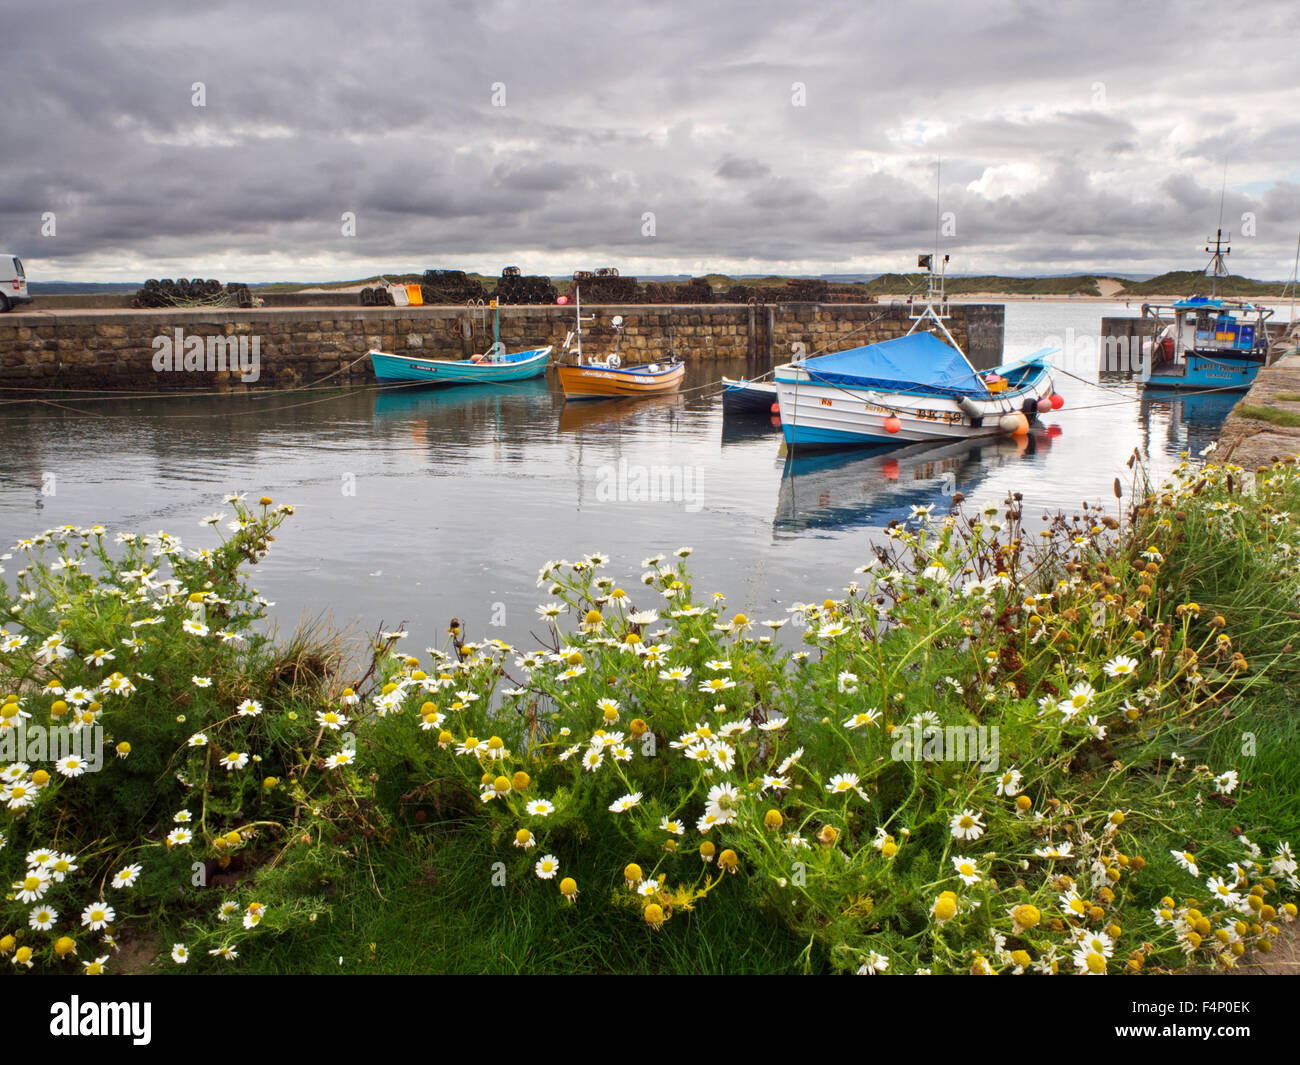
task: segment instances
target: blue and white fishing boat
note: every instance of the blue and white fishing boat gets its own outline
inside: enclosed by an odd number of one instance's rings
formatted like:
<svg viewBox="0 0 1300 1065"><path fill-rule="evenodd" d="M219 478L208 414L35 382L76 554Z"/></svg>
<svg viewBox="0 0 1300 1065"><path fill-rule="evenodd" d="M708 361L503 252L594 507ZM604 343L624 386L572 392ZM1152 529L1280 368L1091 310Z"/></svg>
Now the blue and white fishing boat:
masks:
<svg viewBox="0 0 1300 1065"><path fill-rule="evenodd" d="M491 353L471 360L447 360L398 355L371 349L369 355L376 378L381 382L401 382L421 381L432 384L484 384L526 380L545 375L552 348L548 346L523 351Z"/></svg>
<svg viewBox="0 0 1300 1065"><path fill-rule="evenodd" d="M1245 392L1251 387L1259 371L1267 363L1270 342L1266 323L1274 309L1217 295L1217 281L1228 274L1224 257L1230 252L1220 227L1212 247L1206 246L1212 257L1206 272L1211 278L1211 294L1178 300L1169 305L1143 304L1143 318L1154 320L1154 342L1147 347L1140 365L1139 384L1143 389Z"/></svg>
<svg viewBox="0 0 1300 1065"><path fill-rule="evenodd" d="M918 264L929 273L929 288L923 307L912 313L913 325L905 336L777 366L775 378L783 433L787 444L814 447L873 446L892 443L948 442L979 437L1026 434L1037 414L1062 407L1064 400L1054 392L1048 358L1057 348L1044 348L1027 357L983 373L975 370L943 322L948 314L941 273L935 272L933 256L921 255Z"/></svg>

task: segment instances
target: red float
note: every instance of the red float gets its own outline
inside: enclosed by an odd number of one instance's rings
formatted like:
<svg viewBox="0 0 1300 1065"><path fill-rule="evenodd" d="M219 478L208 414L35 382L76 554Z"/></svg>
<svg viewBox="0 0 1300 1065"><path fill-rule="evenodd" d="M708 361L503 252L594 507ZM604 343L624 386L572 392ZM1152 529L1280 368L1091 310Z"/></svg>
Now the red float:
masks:
<svg viewBox="0 0 1300 1065"><path fill-rule="evenodd" d="M775 415L779 415L779 402L774 402L771 406L770 413Z"/></svg>
<svg viewBox="0 0 1300 1065"><path fill-rule="evenodd" d="M1059 394L1054 393L1050 398L1050 405L1052 410L1060 410L1064 405L1064 398Z"/></svg>
<svg viewBox="0 0 1300 1065"><path fill-rule="evenodd" d="M896 434L901 430L902 424L900 420L897 416L891 415L884 420L884 427L887 432L891 434Z"/></svg>

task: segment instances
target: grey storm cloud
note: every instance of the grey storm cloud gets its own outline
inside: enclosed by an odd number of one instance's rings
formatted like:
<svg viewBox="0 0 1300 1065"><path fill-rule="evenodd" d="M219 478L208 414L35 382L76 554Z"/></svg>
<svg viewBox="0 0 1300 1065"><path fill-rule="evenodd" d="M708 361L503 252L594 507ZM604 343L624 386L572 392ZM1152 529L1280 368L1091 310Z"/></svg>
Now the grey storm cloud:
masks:
<svg viewBox="0 0 1300 1065"><path fill-rule="evenodd" d="M716 176L726 179L741 180L747 180L766 177L772 172L767 165L756 159L729 156L720 161L715 171Z"/></svg>
<svg viewBox="0 0 1300 1065"><path fill-rule="evenodd" d="M519 0L365 6L333 0L207 0L201 5L72 0L22 6L21 17L1 18L0 65L19 105L5 109L0 170L0 247L24 255L32 277L125 280L185 273L251 280L355 278L383 270L455 265L494 272L507 262L556 274L607 263L631 273L883 271L906 269L934 241L936 160L954 270L965 272L1156 271L1201 265L1200 242L1217 224L1226 163L1225 229L1254 216L1258 235L1234 242L1233 267L1252 276L1287 277L1300 221L1300 143L1291 49L1300 21L1289 3L1255 3L1239 19L1201 0L1167 9L1112 0L1093 3L879 4L832 0L811 7L766 0L706 4ZM1186 26L1214 25L1214 56ZM355 215L356 236L344 236L342 217ZM55 236L41 235L48 212L56 218Z"/></svg>

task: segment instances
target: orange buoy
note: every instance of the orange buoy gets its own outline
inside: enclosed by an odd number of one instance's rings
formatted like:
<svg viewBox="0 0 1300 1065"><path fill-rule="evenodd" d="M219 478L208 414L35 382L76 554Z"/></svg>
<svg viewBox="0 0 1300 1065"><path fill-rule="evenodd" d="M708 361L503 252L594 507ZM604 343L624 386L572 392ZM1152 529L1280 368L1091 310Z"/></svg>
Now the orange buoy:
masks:
<svg viewBox="0 0 1300 1065"><path fill-rule="evenodd" d="M779 402L774 402L771 406L770 413L775 415L779 414Z"/></svg>
<svg viewBox="0 0 1300 1065"><path fill-rule="evenodd" d="M891 434L896 434L901 430L902 426L901 420L895 415L891 415L884 420L883 425L886 431Z"/></svg>

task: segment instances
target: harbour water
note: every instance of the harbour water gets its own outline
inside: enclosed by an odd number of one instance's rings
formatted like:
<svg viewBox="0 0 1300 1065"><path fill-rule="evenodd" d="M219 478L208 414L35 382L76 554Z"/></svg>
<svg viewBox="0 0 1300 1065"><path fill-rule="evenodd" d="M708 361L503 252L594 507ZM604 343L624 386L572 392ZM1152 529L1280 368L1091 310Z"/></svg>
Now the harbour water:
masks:
<svg viewBox="0 0 1300 1065"><path fill-rule="evenodd" d="M472 638L499 637L524 646L545 629L535 607L549 598L534 582L541 563L600 551L613 556L607 571L648 607L638 582L643 559L689 545L699 590L724 592L728 607L758 619L778 617L792 601L838 593L866 559L882 525L926 503L945 510L953 491L979 502L1023 491L1028 511L1067 509L1111 496L1113 478L1132 479L1126 462L1136 447L1157 476L1210 443L1238 396L1144 397L1131 381L1099 378L1079 338L1095 337L1101 316L1139 312L1120 303L1033 301L1006 304L1006 358L1011 359L1070 335L1077 348L1062 364L1094 384L1057 377L1067 405L1027 438L916 453L786 455L770 419L725 423L715 381L769 369L717 362L693 365L680 397L565 405L546 379L492 388L408 389L6 405L0 411L5 439L0 474L0 551L22 536L65 523L179 535L187 547L212 546L217 533L199 525L232 490L296 505L255 578L282 630L319 615L356 634L406 624L412 650L443 643L448 619L459 616Z"/></svg>

